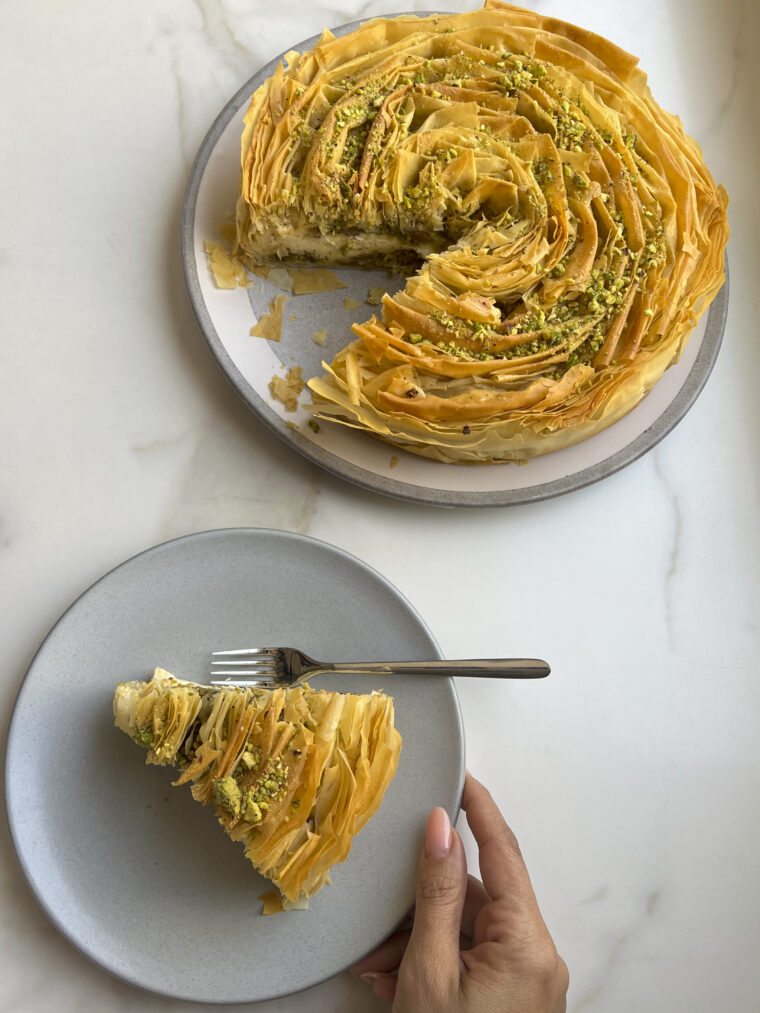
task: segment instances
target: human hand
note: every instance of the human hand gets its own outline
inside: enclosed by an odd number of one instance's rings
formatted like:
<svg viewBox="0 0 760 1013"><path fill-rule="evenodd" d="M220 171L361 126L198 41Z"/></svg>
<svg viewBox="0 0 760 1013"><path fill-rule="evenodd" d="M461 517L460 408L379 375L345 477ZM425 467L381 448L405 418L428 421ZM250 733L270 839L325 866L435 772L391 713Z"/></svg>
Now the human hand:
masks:
<svg viewBox="0 0 760 1013"><path fill-rule="evenodd" d="M374 994L392 1003L395 1013L565 1013L568 973L540 913L527 870L516 839L486 788L468 773L461 805L477 844L482 882L467 876L464 846L443 808L434 809L428 820L425 847L420 863L414 922L411 931L398 931L352 969L373 987Z"/></svg>

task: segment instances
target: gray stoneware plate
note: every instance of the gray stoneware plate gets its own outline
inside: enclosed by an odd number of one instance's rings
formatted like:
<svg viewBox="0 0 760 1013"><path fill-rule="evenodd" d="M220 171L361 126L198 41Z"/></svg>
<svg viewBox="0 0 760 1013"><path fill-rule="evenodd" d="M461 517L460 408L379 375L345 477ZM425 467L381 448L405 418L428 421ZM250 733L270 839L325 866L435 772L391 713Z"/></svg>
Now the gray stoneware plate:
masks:
<svg viewBox="0 0 760 1013"><path fill-rule="evenodd" d="M217 824L212 809L194 802L187 788L171 788L172 768L145 767L142 751L113 725L112 692L118 681L148 677L155 665L203 682L212 648L259 645L297 645L322 660L439 658L438 645L418 614L391 584L359 560L325 543L283 532L253 529L228 529L189 536L154 547L117 567L86 591L63 615L39 649L19 693L9 733L6 762L6 792L10 828L20 862L38 900L61 932L88 957L119 978L163 996L212 1003L239 1003L276 997L311 986L341 971L380 942L401 921L413 902L417 861L428 809L439 803L456 817L464 779L464 745L460 711L452 680L415 677L321 679L321 687L361 692L382 687L393 695L403 747L398 771L377 814L356 838L348 860L333 869L332 884L312 900L310 909L263 918L258 897L268 887Z"/></svg>
<svg viewBox="0 0 760 1013"><path fill-rule="evenodd" d="M217 290L208 271L203 241L219 241L219 226L235 206L239 177L240 136L243 116L253 91L273 72L282 57L277 57L251 78L224 107L204 139L191 172L182 212L181 237L184 272L190 299L202 331L220 367L254 413L292 447L323 468L362 487L409 501L445 506L492 506L534 502L584 487L618 471L649 451L678 424L695 402L709 375L721 345L728 305L728 287L726 283L692 335L680 362L668 370L645 400L616 424L578 445L533 460L523 467L512 464L476 467L453 466L425 460L343 426L322 423L317 434L308 427L309 412L302 406L294 415L269 396L269 379L298 363L307 377L322 373L321 359L328 361L351 340L350 324L367 318L372 309L364 302L370 285L396 291L401 285L400 279L384 272L343 269L335 271L348 287L332 293L288 297L281 343L250 337L250 329L279 290L260 278L248 289ZM324 349L314 344L311 334L327 327L328 334ZM319 41L316 35L291 47L302 52ZM344 35L362 23L357 21L333 30L336 35ZM359 309L345 310L344 297L360 301Z"/></svg>

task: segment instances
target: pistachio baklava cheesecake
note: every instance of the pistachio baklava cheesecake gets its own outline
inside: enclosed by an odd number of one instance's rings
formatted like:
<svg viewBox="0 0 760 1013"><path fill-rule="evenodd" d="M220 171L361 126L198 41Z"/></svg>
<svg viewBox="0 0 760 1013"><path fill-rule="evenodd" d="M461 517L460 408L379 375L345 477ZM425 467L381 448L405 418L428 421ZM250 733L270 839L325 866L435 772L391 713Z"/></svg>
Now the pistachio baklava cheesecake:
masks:
<svg viewBox="0 0 760 1013"><path fill-rule="evenodd" d="M484 9L464 14L374 19L340 38L326 30L312 51L292 54L254 94L244 120L240 192L236 212L236 251L247 266L294 264L390 266L407 276L382 302L382 313L352 327L355 337L309 384L317 417L367 432L416 454L448 463L481 463L525 459L569 446L592 436L633 409L681 354L696 323L723 284L727 194L715 182L679 120L655 103L637 59L598 35L546 15L487 0Z"/></svg>

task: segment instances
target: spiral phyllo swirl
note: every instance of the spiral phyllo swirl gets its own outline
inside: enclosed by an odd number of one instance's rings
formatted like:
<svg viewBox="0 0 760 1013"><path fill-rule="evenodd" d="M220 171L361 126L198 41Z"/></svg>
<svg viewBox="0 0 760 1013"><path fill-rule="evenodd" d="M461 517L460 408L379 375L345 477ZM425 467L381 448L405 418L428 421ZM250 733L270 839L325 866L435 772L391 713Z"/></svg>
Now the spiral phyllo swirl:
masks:
<svg viewBox="0 0 760 1013"><path fill-rule="evenodd" d="M353 327L356 337L310 385L318 417L366 430L407 450L443 461L473 463L529 458L585 439L632 409L680 355L691 330L723 282L727 195L714 181L679 120L655 104L636 59L597 35L545 16L489 0L483 10L461 15L373 20L340 39L326 31L312 52L294 54L252 98L243 135L241 191L237 209L238 250L250 267L285 260L360 265L415 265L403 289L383 299L382 316Z"/></svg>

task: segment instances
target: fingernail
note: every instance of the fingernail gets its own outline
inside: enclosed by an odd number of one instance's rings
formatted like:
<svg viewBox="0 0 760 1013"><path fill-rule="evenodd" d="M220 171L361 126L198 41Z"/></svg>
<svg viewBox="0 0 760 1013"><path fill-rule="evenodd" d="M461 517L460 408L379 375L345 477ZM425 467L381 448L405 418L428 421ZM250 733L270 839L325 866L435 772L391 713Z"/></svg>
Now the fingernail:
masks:
<svg viewBox="0 0 760 1013"><path fill-rule="evenodd" d="M428 819L427 826L425 852L428 858L440 859L448 856L451 845L451 824L447 813L443 808L437 807L431 813Z"/></svg>
<svg viewBox="0 0 760 1013"><path fill-rule="evenodd" d="M360 975L361 980L370 985L372 985L375 980L382 977L386 977L390 976L381 972L365 972Z"/></svg>

